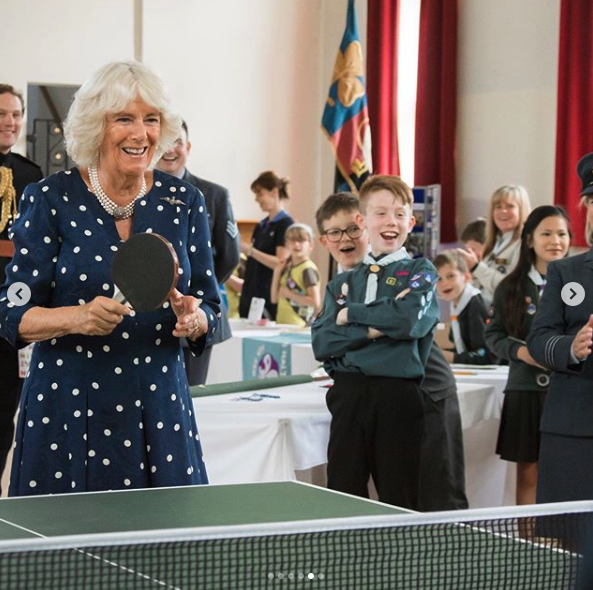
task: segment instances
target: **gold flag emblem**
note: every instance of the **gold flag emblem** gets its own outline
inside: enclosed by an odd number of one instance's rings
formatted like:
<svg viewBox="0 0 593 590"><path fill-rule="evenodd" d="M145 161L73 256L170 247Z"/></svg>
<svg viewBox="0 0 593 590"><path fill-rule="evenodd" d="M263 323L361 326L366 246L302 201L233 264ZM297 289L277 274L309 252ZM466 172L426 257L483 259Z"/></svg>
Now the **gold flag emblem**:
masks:
<svg viewBox="0 0 593 590"><path fill-rule="evenodd" d="M358 77L364 75L363 66L362 48L359 41L353 41L347 46L345 53L338 52L334 68L332 79L332 85L337 79L338 83L338 97L341 103L346 107L350 107L358 99L364 96L365 92L364 87Z"/></svg>

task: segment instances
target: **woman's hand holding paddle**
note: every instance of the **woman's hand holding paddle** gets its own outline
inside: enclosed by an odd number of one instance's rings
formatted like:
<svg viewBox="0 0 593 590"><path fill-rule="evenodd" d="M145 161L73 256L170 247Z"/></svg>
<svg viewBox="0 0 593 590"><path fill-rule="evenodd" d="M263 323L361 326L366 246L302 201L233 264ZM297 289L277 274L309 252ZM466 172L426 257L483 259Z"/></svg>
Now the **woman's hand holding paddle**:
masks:
<svg viewBox="0 0 593 590"><path fill-rule="evenodd" d="M76 333L95 336L104 336L110 334L115 328L124 318L132 313L130 309L125 305L107 297L102 296L98 296L89 302L83 305L79 306L79 312L78 316L79 328Z"/></svg>

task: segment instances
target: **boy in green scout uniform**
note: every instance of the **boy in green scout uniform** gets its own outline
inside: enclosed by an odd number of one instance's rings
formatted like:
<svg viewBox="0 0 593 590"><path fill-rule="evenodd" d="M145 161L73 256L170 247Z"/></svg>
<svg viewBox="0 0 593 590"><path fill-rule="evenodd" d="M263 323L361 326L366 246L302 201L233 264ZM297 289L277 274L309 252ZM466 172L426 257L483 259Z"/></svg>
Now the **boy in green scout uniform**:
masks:
<svg viewBox="0 0 593 590"><path fill-rule="evenodd" d="M327 396L327 403L332 416L328 454L328 487L363 497L368 497L367 480L372 474L380 501L413 509L418 508L421 447L424 430L424 400L419 387L439 314L435 295L436 269L427 259L410 259L403 245L414 224L412 212L413 200L411 189L398 177L373 176L361 186L360 199L361 210L372 250L357 269L339 275L328 284L323 311L312 326L313 347L317 359L324 361L325 368L335 381Z"/></svg>
<svg viewBox="0 0 593 590"><path fill-rule="evenodd" d="M465 509L469 507L465 491L465 474L463 440L460 411L455 378L436 341L431 345L425 368L425 376L420 386L424 399L425 410L424 421L425 432L422 444L421 457L420 511L430 511ZM359 200L353 193L341 193L331 194L321 205L315 215L321 245L328 251L342 271L352 271L361 264L368 251L369 242L367 233L362 228Z"/></svg>

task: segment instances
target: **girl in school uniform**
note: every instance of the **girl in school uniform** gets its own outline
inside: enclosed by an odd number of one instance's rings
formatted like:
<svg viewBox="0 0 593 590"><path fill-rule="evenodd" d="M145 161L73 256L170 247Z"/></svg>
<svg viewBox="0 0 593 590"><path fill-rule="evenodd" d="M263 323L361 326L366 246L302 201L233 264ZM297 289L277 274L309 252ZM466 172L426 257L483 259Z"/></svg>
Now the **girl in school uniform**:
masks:
<svg viewBox="0 0 593 590"><path fill-rule="evenodd" d="M277 323L296 325L303 327L310 325L315 315L321 309L321 297L319 281L319 272L316 266L310 258L310 253L313 247L313 235L312 230L307 224L295 223L288 227L285 234L285 244L291 256L274 269L271 288L271 302L278 305L276 319Z"/></svg>
<svg viewBox="0 0 593 590"><path fill-rule="evenodd" d="M495 292L490 323L486 327L485 335L486 343L497 356L509 361L510 365L496 452L505 460L517 463L517 479L516 504L534 504L536 499L537 467L540 443L539 426L549 382L549 371L538 364L529 353L525 341L529 332L545 286L548 263L564 258L568 251L571 236L568 217L562 207L550 206L540 206L533 210L526 221L519 241L520 247L517 266L500 284Z"/></svg>
<svg viewBox="0 0 593 590"><path fill-rule="evenodd" d="M496 288L503 278L511 272L515 267L519 258L520 246L520 238L524 223L531 210L528 193L525 188L519 185L506 185L497 189L491 196L487 218L486 241L484 248L482 260L470 249L459 249L466 259L466 263L475 281L476 286L480 289L485 300L491 301Z"/></svg>

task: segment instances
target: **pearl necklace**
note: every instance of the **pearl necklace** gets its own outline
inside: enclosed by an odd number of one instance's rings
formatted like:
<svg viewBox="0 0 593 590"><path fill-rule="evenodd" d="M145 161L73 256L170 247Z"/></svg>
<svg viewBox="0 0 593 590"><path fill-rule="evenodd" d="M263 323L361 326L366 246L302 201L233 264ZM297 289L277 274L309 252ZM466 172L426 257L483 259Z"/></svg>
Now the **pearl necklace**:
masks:
<svg viewBox="0 0 593 590"><path fill-rule="evenodd" d="M132 216L134 211L135 201L145 195L147 187L144 175L142 179L142 185L138 194L130 203L123 207L118 205L108 197L100 185L97 166L90 166L88 169L90 182L94 193L100 203L107 213L111 215L117 220L126 219Z"/></svg>

